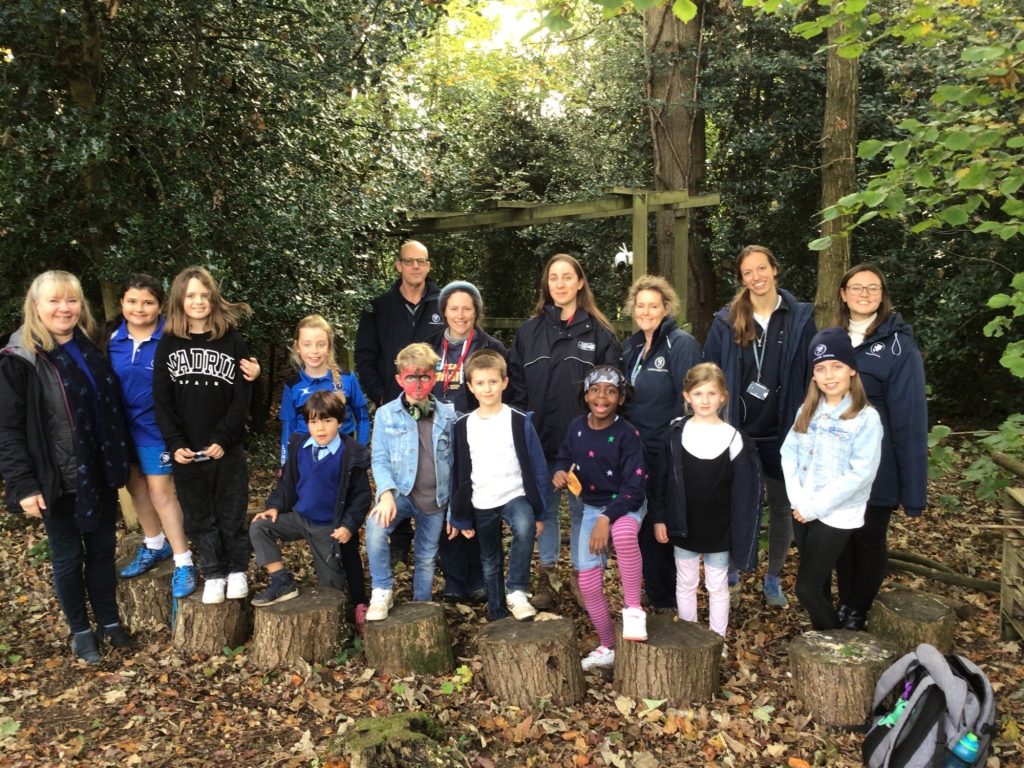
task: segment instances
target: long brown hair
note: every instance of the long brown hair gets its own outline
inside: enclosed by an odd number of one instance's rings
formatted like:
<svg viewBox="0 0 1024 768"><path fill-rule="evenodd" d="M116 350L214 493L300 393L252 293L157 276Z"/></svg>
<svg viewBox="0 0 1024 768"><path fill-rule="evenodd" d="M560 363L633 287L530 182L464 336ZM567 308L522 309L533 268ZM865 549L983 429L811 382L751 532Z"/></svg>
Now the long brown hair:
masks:
<svg viewBox="0 0 1024 768"><path fill-rule="evenodd" d="M818 409L821 399L821 392L812 377L807 394L792 429L799 433L806 433L812 418ZM851 405L840 415L840 419L847 420L856 417L869 403L859 375L851 378L850 387Z"/></svg>
<svg viewBox="0 0 1024 768"><path fill-rule="evenodd" d="M180 338L190 338L188 318L184 310L184 301L189 281L195 278L210 292L211 313L207 321L212 339L222 338L229 329L236 328L241 319L252 315L252 308L245 302L232 303L223 298L218 284L209 271L200 266L192 266L183 270L175 277L170 290L166 308L167 322L165 326L166 332Z"/></svg>
<svg viewBox="0 0 1024 768"><path fill-rule="evenodd" d="M837 289L837 306L833 325L847 330L850 322L850 313L849 308L842 296L842 292L847 286L850 279L859 272L870 272L877 277L881 286L881 299L875 319L864 334L865 339L869 338L877 329L894 311L884 275L879 268L871 264L861 264L851 268L842 278Z"/></svg>
<svg viewBox="0 0 1024 768"><path fill-rule="evenodd" d="M577 295L577 306L585 310L598 322L614 335L615 331L606 317L597 306L588 281L581 265L575 258L567 254L559 253L552 256L545 265L541 275L540 284L540 295L534 311L534 317L543 316L545 306L553 304L553 300L548 286L548 276L551 266L559 261L569 264L575 272L582 285Z"/></svg>
<svg viewBox="0 0 1024 768"><path fill-rule="evenodd" d="M92 343L97 344L97 327L77 276L63 270L49 270L38 275L32 282L26 294L23 306L24 343L39 350L51 351L57 346L57 342L40 318L36 306L45 285L52 284L58 297L69 297L80 301L80 313L77 326Z"/></svg>
<svg viewBox="0 0 1024 768"><path fill-rule="evenodd" d="M745 258L752 253L763 253L774 270L776 279L780 271L779 264L772 251L766 246L753 244L745 247L741 250L736 259L735 268L737 278L741 285L730 305L729 316L733 331L734 343L741 347L750 345L756 339L756 334L753 307L748 288L742 285L742 278L741 265Z"/></svg>

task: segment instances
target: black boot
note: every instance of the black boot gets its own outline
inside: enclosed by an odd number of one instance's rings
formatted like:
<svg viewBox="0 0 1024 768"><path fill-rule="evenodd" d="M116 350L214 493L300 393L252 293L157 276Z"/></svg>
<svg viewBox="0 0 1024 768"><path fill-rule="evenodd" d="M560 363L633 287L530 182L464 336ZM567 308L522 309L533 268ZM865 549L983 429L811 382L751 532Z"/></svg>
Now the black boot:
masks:
<svg viewBox="0 0 1024 768"><path fill-rule="evenodd" d="M113 647L118 648L131 648L135 647L135 641L122 625L118 624L107 627L102 627L100 631L101 637Z"/></svg>
<svg viewBox="0 0 1024 768"><path fill-rule="evenodd" d="M848 605L844 604L841 604L838 609L837 614L837 619L839 627L843 627L845 624L850 613L850 609Z"/></svg>
<svg viewBox="0 0 1024 768"><path fill-rule="evenodd" d="M99 662L101 658L98 648L96 636L93 631L89 630L84 632L74 633L71 640L71 647L75 656L89 664L94 664Z"/></svg>
<svg viewBox="0 0 1024 768"><path fill-rule="evenodd" d="M865 631L866 617L863 613L851 609L843 623L843 628L848 630Z"/></svg>

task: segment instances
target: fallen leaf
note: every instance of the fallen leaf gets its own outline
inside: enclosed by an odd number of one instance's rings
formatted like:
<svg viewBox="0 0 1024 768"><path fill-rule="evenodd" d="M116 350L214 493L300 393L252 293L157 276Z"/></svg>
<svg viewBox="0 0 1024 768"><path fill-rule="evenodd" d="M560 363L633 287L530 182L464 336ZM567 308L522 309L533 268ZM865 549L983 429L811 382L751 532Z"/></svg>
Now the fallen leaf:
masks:
<svg viewBox="0 0 1024 768"><path fill-rule="evenodd" d="M624 716L628 716L632 714L636 706L635 702L629 698L621 695L616 697L615 704L616 709Z"/></svg>
<svg viewBox="0 0 1024 768"><path fill-rule="evenodd" d="M789 757L787 763L788 768L810 768L810 764L806 761L802 759L794 757Z"/></svg>

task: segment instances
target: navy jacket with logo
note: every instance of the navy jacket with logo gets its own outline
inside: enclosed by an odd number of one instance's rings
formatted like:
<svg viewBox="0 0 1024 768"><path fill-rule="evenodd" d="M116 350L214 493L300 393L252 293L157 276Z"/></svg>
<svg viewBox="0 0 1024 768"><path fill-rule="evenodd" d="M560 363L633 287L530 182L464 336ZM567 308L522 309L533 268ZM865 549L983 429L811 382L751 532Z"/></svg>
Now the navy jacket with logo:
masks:
<svg viewBox="0 0 1024 768"><path fill-rule="evenodd" d="M618 366L620 356L620 346L614 334L594 319L582 308L578 309L567 327L560 319L560 309L554 306L546 306L542 315L529 319L518 330L509 357L510 386L518 399L514 404L522 410L531 411L547 460L553 461L573 419L583 413L580 396L584 377L594 366L604 364Z"/></svg>

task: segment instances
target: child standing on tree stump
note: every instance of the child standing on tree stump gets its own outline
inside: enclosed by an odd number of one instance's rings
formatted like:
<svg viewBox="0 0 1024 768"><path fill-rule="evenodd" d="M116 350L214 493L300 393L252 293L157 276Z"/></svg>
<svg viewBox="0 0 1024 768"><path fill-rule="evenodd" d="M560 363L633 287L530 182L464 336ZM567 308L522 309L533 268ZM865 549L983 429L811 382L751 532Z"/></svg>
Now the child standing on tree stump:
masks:
<svg viewBox="0 0 1024 768"><path fill-rule="evenodd" d="M287 449L287 459L281 476L267 502L265 510L254 517L249 532L257 563L266 568L270 577L269 587L253 599L253 606L263 607L294 598L299 594L292 574L282 563L279 542L305 539L313 553L317 581L320 585L340 590L346 580L358 630L365 625L367 602L358 533L370 506L371 496L368 474L369 456L367 449L351 437L339 431L345 420L345 405L337 392L314 392L306 401L303 409L308 433L292 434Z"/></svg>
<svg viewBox="0 0 1024 768"><path fill-rule="evenodd" d="M615 629L603 587L603 577L610 537L615 548L623 592L623 639L646 642L646 617L640 599L642 564L637 535L645 513L645 473L643 447L638 430L616 414L625 399L626 379L615 367L605 365L594 368L584 379L583 397L590 414L574 419L558 452L552 484L557 488L567 488L583 501L583 518L577 544L576 563L579 589L585 606L598 635L599 646L582 661L583 670L614 664Z"/></svg>
<svg viewBox="0 0 1024 768"><path fill-rule="evenodd" d="M867 503L881 457L882 427L878 412L869 404L856 370L856 360L848 333L840 328L829 328L813 337L809 350L813 378L795 422L782 447L781 456L787 491L796 523L794 532L800 555L796 589L799 600L809 613L814 630L839 628L838 615L831 598L831 573L853 531L863 525Z"/></svg>
<svg viewBox="0 0 1024 768"><path fill-rule="evenodd" d="M413 601L430 601L439 542L444 529L450 486L452 431L455 415L453 406L436 400L432 394L439 357L429 345L415 342L401 350L395 361L397 382L402 389L402 395L377 409L372 432L372 467L378 501L366 522L366 545L372 588L367 621L385 620L393 603L389 541L391 533L402 520L412 518L415 522L414 541Z"/></svg>
<svg viewBox="0 0 1024 768"><path fill-rule="evenodd" d="M673 544L676 573L676 596L679 619L697 622L697 595L701 556L704 561L704 578L709 597L709 629L724 637L727 631L730 603L728 576L730 557L735 567L747 570L757 567L758 532L762 490L760 464L755 447L747 436L720 418L729 398L723 371L713 363L702 363L691 368L684 379L683 396L692 415L672 420L665 434L660 471L651 484L650 512L655 520L653 529L656 541Z"/></svg>
<svg viewBox="0 0 1024 768"><path fill-rule="evenodd" d="M493 349L483 349L472 354L464 365L464 379L478 403L478 408L459 418L454 427L454 458L449 536L478 536L490 620L500 620L510 613L518 620L532 619L538 611L529 603L530 566L535 538L541 534L546 516L547 463L531 417L502 403L502 396L508 385L507 365L503 356ZM507 582L504 577L501 525L503 518L509 527L512 537Z"/></svg>

